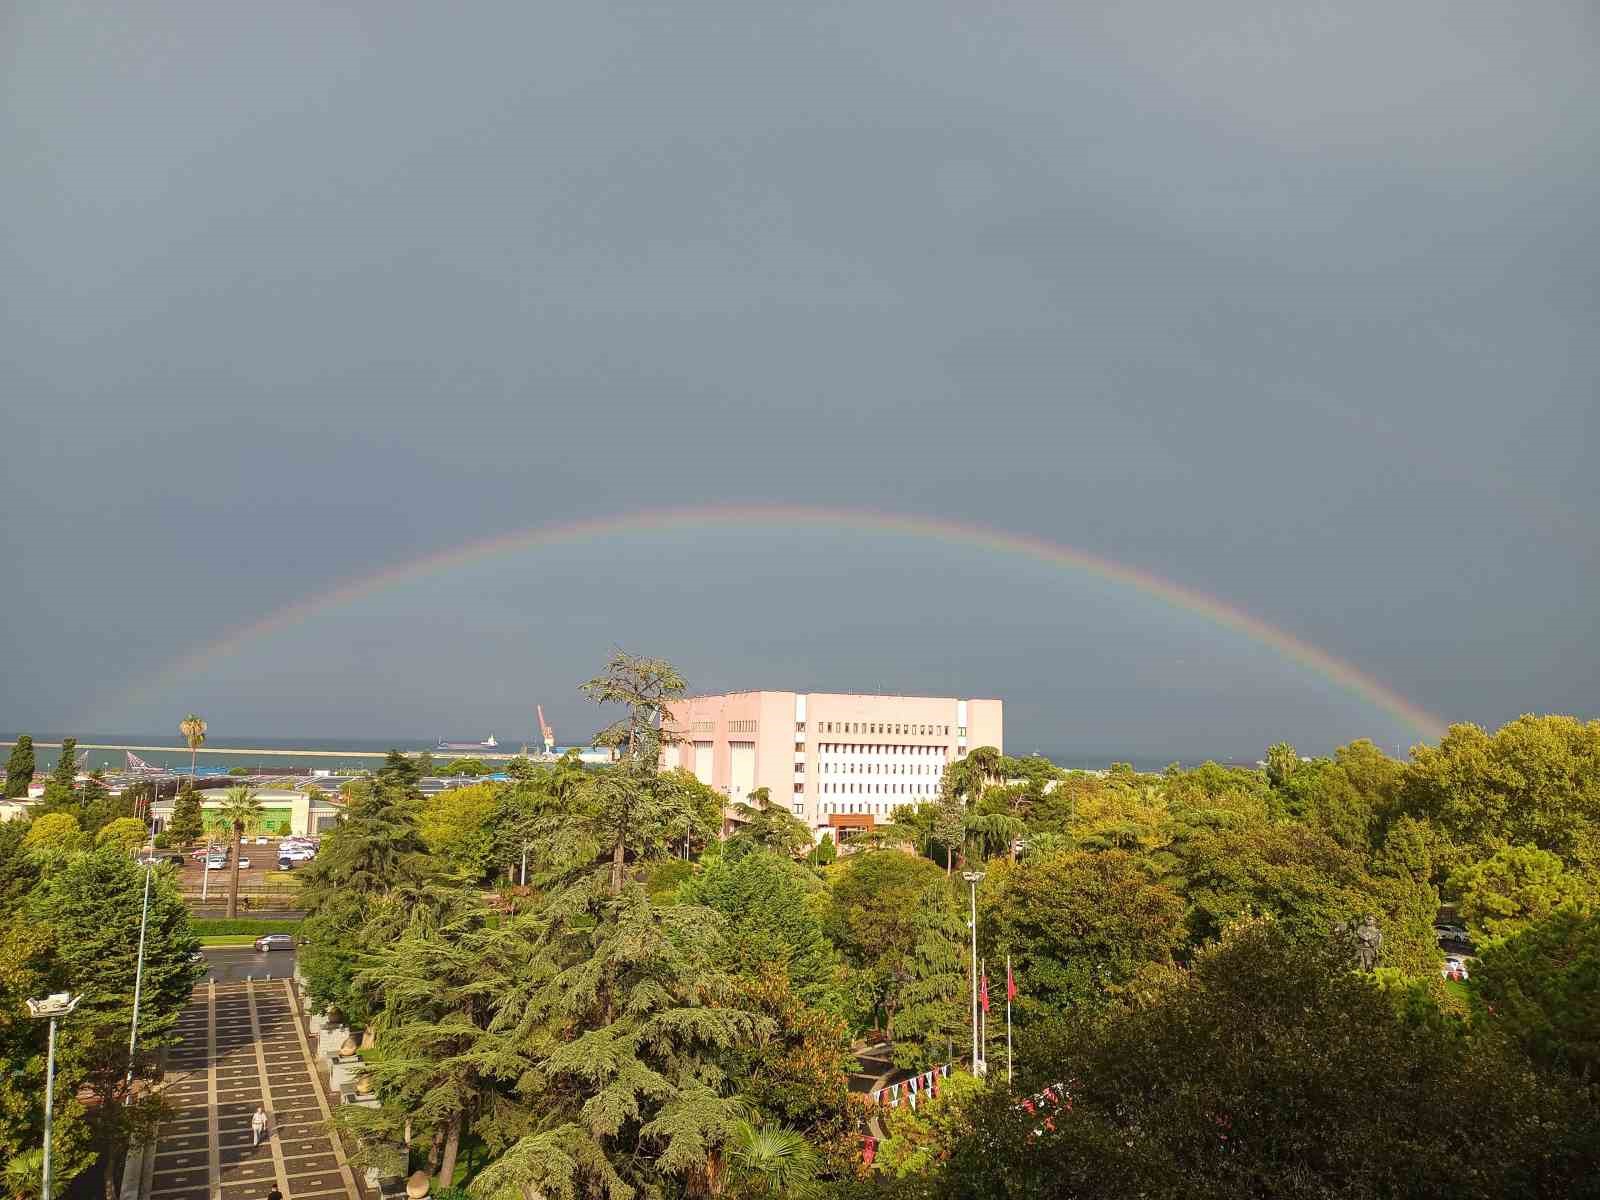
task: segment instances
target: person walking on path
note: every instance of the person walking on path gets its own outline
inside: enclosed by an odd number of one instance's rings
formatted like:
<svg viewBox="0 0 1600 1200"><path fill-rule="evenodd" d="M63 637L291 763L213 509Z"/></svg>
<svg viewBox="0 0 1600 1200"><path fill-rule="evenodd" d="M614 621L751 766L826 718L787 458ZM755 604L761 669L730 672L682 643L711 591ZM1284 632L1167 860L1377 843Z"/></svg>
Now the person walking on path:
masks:
<svg viewBox="0 0 1600 1200"><path fill-rule="evenodd" d="M267 1195L267 1200L283 1200L281 1192L275 1183Z"/></svg>
<svg viewBox="0 0 1600 1200"><path fill-rule="evenodd" d="M251 1122L253 1137L253 1148L258 1147L267 1133L268 1117L263 1106L258 1105Z"/></svg>

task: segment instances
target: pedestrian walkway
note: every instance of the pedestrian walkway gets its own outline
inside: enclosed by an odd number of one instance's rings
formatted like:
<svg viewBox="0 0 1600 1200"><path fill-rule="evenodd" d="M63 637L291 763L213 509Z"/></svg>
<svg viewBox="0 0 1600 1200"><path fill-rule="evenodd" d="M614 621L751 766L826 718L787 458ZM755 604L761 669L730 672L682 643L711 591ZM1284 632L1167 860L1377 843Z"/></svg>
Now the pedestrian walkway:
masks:
<svg viewBox="0 0 1600 1200"><path fill-rule="evenodd" d="M229 984L206 983L195 989L177 1024L183 1043L168 1050L165 1094L175 1112L158 1130L149 1193L150 1200L263 1200L275 1185L287 1200L363 1200L362 1189L345 1161L342 1148L327 1126L331 1113L295 1010L291 983L280 980ZM269 1113L269 1136L259 1147L252 1144L251 1120L259 1104Z"/></svg>

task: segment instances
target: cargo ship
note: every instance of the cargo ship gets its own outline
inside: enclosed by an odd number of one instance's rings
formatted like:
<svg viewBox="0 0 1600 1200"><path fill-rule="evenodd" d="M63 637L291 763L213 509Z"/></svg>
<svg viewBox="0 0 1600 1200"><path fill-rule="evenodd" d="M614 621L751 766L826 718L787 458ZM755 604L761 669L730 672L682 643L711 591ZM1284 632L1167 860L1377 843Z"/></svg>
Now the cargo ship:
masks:
<svg viewBox="0 0 1600 1200"><path fill-rule="evenodd" d="M453 741L441 740L435 747L435 751L476 751L493 750L499 745L495 737L492 733L488 738L480 742Z"/></svg>

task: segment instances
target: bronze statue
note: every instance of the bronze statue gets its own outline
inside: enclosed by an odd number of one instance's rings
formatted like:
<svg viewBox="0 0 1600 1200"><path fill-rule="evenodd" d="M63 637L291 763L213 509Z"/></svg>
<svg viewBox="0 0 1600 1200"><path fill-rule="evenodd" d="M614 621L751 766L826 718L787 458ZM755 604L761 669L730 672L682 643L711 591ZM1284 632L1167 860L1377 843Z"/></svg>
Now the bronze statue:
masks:
<svg viewBox="0 0 1600 1200"><path fill-rule="evenodd" d="M1360 919L1341 922L1335 926L1334 933L1337 938L1348 945L1353 956L1356 969L1369 973L1376 969L1383 937L1374 915L1365 913Z"/></svg>

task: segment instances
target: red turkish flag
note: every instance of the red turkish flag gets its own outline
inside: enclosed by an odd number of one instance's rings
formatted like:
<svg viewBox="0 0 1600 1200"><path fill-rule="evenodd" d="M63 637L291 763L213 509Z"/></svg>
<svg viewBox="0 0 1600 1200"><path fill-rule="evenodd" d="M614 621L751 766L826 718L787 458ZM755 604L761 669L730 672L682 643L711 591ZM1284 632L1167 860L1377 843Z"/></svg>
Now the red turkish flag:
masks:
<svg viewBox="0 0 1600 1200"><path fill-rule="evenodd" d="M1014 1001L1017 997L1018 991L1009 958L1007 964L1007 989L1006 993L1008 1001Z"/></svg>
<svg viewBox="0 0 1600 1200"><path fill-rule="evenodd" d="M980 1001L982 1009L985 1014L989 1013L990 1004L986 972L985 974L981 976L980 993Z"/></svg>

